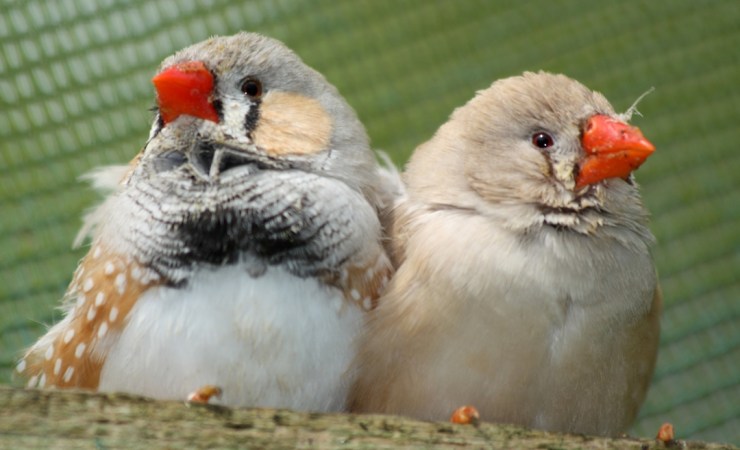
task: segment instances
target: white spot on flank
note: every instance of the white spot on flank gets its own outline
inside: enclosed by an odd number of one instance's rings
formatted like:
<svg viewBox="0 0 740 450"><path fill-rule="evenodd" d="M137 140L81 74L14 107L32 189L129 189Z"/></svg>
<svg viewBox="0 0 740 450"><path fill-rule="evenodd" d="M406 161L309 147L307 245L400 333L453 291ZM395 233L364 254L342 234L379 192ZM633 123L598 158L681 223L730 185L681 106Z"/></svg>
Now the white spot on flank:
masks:
<svg viewBox="0 0 740 450"><path fill-rule="evenodd" d="M353 300L358 301L360 300L360 294L356 289L352 289L350 292L350 294Z"/></svg>
<svg viewBox="0 0 740 450"><path fill-rule="evenodd" d="M381 280L381 288L385 288L387 286L389 279L387 275L385 275Z"/></svg>
<svg viewBox="0 0 740 450"><path fill-rule="evenodd" d="M369 297L365 297L362 302L362 305L363 309L368 310L370 310L372 307L372 299Z"/></svg>
<svg viewBox="0 0 740 450"><path fill-rule="evenodd" d="M96 246L94 251L92 255L93 258L95 259L99 258L101 254L101 250L99 246Z"/></svg>
<svg viewBox="0 0 740 450"><path fill-rule="evenodd" d="M71 366L67 368L64 374L63 379L64 382L69 382L71 379L74 372L74 367Z"/></svg>
<svg viewBox="0 0 740 450"><path fill-rule="evenodd" d="M84 343L79 343L76 348L75 351L75 357L77 358L81 358L86 348L86 344Z"/></svg>
<svg viewBox="0 0 740 450"><path fill-rule="evenodd" d="M38 385L39 388L43 388L45 386L46 382L46 373L42 374L39 380Z"/></svg>
<svg viewBox="0 0 740 450"><path fill-rule="evenodd" d="M133 279L137 281L141 279L142 275L142 272L140 268L138 267L134 267L131 271L131 276Z"/></svg>
<svg viewBox="0 0 740 450"><path fill-rule="evenodd" d="M67 330L65 333L63 340L64 344L68 344L73 338L75 334L75 330L71 328L72 329Z"/></svg>
<svg viewBox="0 0 740 450"><path fill-rule="evenodd" d="M97 310L95 307L91 306L88 310L87 316L87 320L90 321L91 321L95 318L97 311Z"/></svg>
<svg viewBox="0 0 740 450"><path fill-rule="evenodd" d="M88 277L85 281L83 285L83 292L88 292L92 289L94 284L92 278Z"/></svg>
<svg viewBox="0 0 740 450"><path fill-rule="evenodd" d="M367 278L371 278L374 276L375 272L374 268L370 267L372 268L367 269L367 270L365 274L366 279Z"/></svg>
<svg viewBox="0 0 740 450"><path fill-rule="evenodd" d="M108 328L108 326L107 322L103 322L100 326L97 333L98 338L100 338L104 337L107 332Z"/></svg>
<svg viewBox="0 0 740 450"><path fill-rule="evenodd" d="M105 275L111 275L115 271L115 267L112 262L107 262L104 267L104 271Z"/></svg>
<svg viewBox="0 0 740 450"><path fill-rule="evenodd" d="M102 305L104 303L105 299L105 294L102 292L98 292L95 298L95 305L98 306Z"/></svg>
<svg viewBox="0 0 740 450"><path fill-rule="evenodd" d="M111 308L109 315L109 321L111 322L115 322L118 316L119 311L117 307L116 308L115 306Z"/></svg>
<svg viewBox="0 0 740 450"><path fill-rule="evenodd" d="M86 297L83 295L79 295L77 298L76 307L79 308L83 306L86 301Z"/></svg>
<svg viewBox="0 0 740 450"><path fill-rule="evenodd" d="M114 283L117 289L118 293L122 295L125 291L126 287L126 278L124 274L118 274L115 279Z"/></svg>
<svg viewBox="0 0 740 450"><path fill-rule="evenodd" d="M52 356L53 356L54 350L52 345L50 345L47 349L45 353L45 358L47 361L51 360Z"/></svg>
<svg viewBox="0 0 740 450"><path fill-rule="evenodd" d="M61 358L57 358L55 362L54 367L53 373L54 375L58 375L60 373L61 369L62 362Z"/></svg>
<svg viewBox="0 0 740 450"><path fill-rule="evenodd" d="M24 359L22 359L18 364L16 368L17 372L21 373L25 371L26 367L26 360Z"/></svg>
<svg viewBox="0 0 740 450"><path fill-rule="evenodd" d="M27 384L27 387L32 388L37 386L39 379L38 375L33 375L29 380Z"/></svg>

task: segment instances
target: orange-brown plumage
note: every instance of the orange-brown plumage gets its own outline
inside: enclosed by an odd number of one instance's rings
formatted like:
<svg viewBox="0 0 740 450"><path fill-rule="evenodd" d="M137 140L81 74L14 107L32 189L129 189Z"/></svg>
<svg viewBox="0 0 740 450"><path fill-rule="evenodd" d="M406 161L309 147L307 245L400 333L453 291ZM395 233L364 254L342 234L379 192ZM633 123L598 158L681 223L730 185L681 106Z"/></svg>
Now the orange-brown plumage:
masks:
<svg viewBox="0 0 740 450"><path fill-rule="evenodd" d="M358 265L349 265L338 274L327 278L327 282L342 289L343 295L348 302L358 304L364 311L369 311L375 308L378 304L378 300L385 289L393 273L393 269L385 253L379 252L375 257L366 264Z"/></svg>
<svg viewBox="0 0 740 450"><path fill-rule="evenodd" d="M65 320L50 330L47 339L33 347L20 363L22 368L21 374L29 379L29 387L69 387L97 389L100 373L106 354L106 339L115 338L125 325L127 315L143 292L164 282L159 276L129 258L111 253L101 244L96 244L82 260L65 295L67 312Z"/></svg>

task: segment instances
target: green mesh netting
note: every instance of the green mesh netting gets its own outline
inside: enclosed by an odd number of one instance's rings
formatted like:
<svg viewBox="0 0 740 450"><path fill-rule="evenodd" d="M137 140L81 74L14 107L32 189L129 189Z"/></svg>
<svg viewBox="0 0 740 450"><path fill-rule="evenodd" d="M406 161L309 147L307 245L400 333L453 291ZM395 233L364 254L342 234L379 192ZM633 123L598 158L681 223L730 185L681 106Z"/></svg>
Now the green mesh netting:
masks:
<svg viewBox="0 0 740 450"><path fill-rule="evenodd" d="M666 297L661 353L651 392L632 433L651 437L663 421L672 421L680 437L740 443L740 152L736 147L740 139L740 1L668 1L620 2L569 1L543 2L392 0L340 1L224 1L0 0L0 316L0 380L9 381L16 356L60 316L55 307L84 249L69 249L84 210L97 198L77 177L96 166L129 161L147 137L152 101L151 75L163 56L214 34L229 34L243 29L262 32L282 40L335 84L358 111L376 147L387 150L400 166L416 145L430 136L452 110L495 79L528 70L544 69L567 74L604 93L620 110L653 85L657 89L639 105L644 117L633 120L659 149L638 173L658 241L655 253Z"/></svg>

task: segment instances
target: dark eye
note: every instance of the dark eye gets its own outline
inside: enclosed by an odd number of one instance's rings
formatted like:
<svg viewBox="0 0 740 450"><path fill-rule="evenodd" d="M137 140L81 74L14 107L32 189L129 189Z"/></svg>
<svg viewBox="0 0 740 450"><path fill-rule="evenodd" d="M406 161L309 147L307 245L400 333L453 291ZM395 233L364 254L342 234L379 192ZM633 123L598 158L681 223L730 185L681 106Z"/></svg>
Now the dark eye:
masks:
<svg viewBox="0 0 740 450"><path fill-rule="evenodd" d="M258 79L252 78L248 78L244 80L241 86L241 91L247 96L254 99L261 97L263 91L262 84Z"/></svg>
<svg viewBox="0 0 740 450"><path fill-rule="evenodd" d="M554 145L553 138L548 134L544 132L536 132L532 137L532 143L537 147L542 149L550 147Z"/></svg>

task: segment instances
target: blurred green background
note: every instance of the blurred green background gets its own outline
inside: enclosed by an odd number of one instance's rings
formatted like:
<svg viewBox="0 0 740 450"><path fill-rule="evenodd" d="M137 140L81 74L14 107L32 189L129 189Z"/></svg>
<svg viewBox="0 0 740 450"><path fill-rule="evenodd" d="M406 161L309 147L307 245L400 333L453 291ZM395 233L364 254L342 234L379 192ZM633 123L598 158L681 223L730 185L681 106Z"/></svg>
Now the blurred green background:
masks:
<svg viewBox="0 0 740 450"><path fill-rule="evenodd" d="M55 308L84 249L69 249L84 210L98 199L77 177L95 166L125 162L135 156L147 135L153 102L150 79L161 58L213 34L230 34L240 30L259 31L282 40L336 85L363 119L375 147L388 151L398 165L460 105L498 78L538 69L564 73L603 93L622 111L651 86L657 89L639 105L644 116L632 119L659 149L637 174L653 218L652 228L658 239L655 254L665 293L662 345L652 389L632 434L653 437L662 421L674 423L678 437L740 443L740 99L740 1L466 1L428 0L226 1L0 0L0 287L0 381L9 381L16 356L60 316Z"/></svg>

